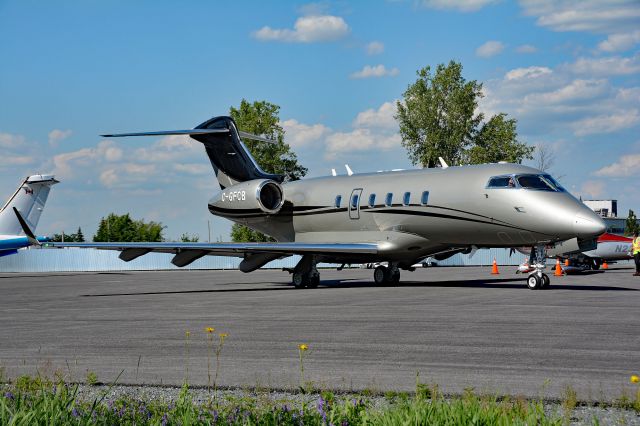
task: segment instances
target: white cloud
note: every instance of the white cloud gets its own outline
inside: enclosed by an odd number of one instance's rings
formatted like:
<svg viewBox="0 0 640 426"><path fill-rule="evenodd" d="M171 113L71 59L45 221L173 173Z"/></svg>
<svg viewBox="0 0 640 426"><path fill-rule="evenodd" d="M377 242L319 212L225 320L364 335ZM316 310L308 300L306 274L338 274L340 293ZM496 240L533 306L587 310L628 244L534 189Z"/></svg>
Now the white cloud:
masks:
<svg viewBox="0 0 640 426"><path fill-rule="evenodd" d="M505 74L505 78L508 80L515 80L527 78L527 79L536 78L552 73L552 70L550 68L537 66L530 66L532 67L514 69L510 71Z"/></svg>
<svg viewBox="0 0 640 426"><path fill-rule="evenodd" d="M462 12L474 12L488 5L496 3L501 0L422 0L421 4L426 7L437 9L450 9Z"/></svg>
<svg viewBox="0 0 640 426"><path fill-rule="evenodd" d="M384 52L384 44L380 42L376 41L371 41L373 42L368 43L366 47L367 54L370 55L375 55L380 54Z"/></svg>
<svg viewBox="0 0 640 426"><path fill-rule="evenodd" d="M534 53L538 51L538 48L532 45L526 44L519 46L515 49L517 53L526 54Z"/></svg>
<svg viewBox="0 0 640 426"><path fill-rule="evenodd" d="M487 58L495 56L499 54L503 51L505 46L502 42L498 41L487 41L487 42L478 47L475 52L478 57Z"/></svg>
<svg viewBox="0 0 640 426"><path fill-rule="evenodd" d="M640 123L640 112L635 108L630 110L619 110L612 113L589 117L576 121L573 125L576 136L581 136L593 134L608 133L612 133L621 130L633 127Z"/></svg>
<svg viewBox="0 0 640 426"><path fill-rule="evenodd" d="M285 141L294 148L305 146L318 141L324 136L330 132L330 129L322 124L309 125L301 123L294 119L290 119L280 123L285 132Z"/></svg>
<svg viewBox="0 0 640 426"><path fill-rule="evenodd" d="M355 72L350 75L350 78L355 79L372 78L376 78L388 76L395 76L399 74L398 68L394 68L388 69L382 64L374 66L366 65L362 70Z"/></svg>
<svg viewBox="0 0 640 426"><path fill-rule="evenodd" d="M640 72L640 55L635 55L633 58L616 56L601 58L579 58L573 63L564 65L568 71L578 74L588 74L594 76L602 76L625 75L634 74Z"/></svg>
<svg viewBox="0 0 640 426"><path fill-rule="evenodd" d="M369 150L387 150L399 147L401 139L399 134L385 135L367 128L359 128L349 132L336 132L329 136L326 141L327 145L327 158L335 158L336 153Z"/></svg>
<svg viewBox="0 0 640 426"><path fill-rule="evenodd" d="M517 119L520 133L530 136L563 132L557 135L565 138L569 134L576 136L611 133L638 126L638 99L640 99L640 87L620 87L615 85L624 84L618 77L613 85L607 75L636 75L626 73L637 66L638 61L635 57L630 60L616 58L580 58L573 62L561 64L555 67L534 66L509 70L500 78L486 81L483 90L485 96L480 103L480 109L486 116L501 112L505 112Z"/></svg>
<svg viewBox="0 0 640 426"><path fill-rule="evenodd" d="M520 0L520 4L523 8L526 15L537 17L537 25L550 28L555 31L584 31L600 33L615 33L637 29L640 12L637 0L604 1L600 0Z"/></svg>
<svg viewBox="0 0 640 426"><path fill-rule="evenodd" d="M606 187L603 181L599 181L590 180L586 181L582 184L581 192L585 195L593 198L597 198L605 194Z"/></svg>
<svg viewBox="0 0 640 426"><path fill-rule="evenodd" d="M177 163L173 165L174 170L178 172L196 176L207 175L212 175L212 167L206 164L196 163Z"/></svg>
<svg viewBox="0 0 640 426"><path fill-rule="evenodd" d="M321 42L336 41L348 35L350 30L349 27L342 17L327 15L316 15L314 16L304 16L297 19L294 25L294 29L276 29L266 26L253 33L254 37L262 41L298 42L303 43Z"/></svg>
<svg viewBox="0 0 640 426"><path fill-rule="evenodd" d="M16 135L8 133L0 133L0 147L7 148L13 148L18 147L24 144L25 140L24 136L20 135Z"/></svg>
<svg viewBox="0 0 640 426"><path fill-rule="evenodd" d="M123 151L113 141L105 140L99 143L95 148L86 148L66 153L56 155L53 157L54 173L61 177L68 177L74 175L74 169L82 167L90 166L97 163L119 161L123 155Z"/></svg>
<svg viewBox="0 0 640 426"><path fill-rule="evenodd" d="M67 138L72 134L72 130L65 130L55 129L51 131L50 131L48 135L49 144L52 146L57 146L58 143L63 140Z"/></svg>
<svg viewBox="0 0 640 426"><path fill-rule="evenodd" d="M610 165L603 167L595 172L596 176L617 177L623 177L640 176L640 154L628 154L620 157L618 161Z"/></svg>
<svg viewBox="0 0 640 426"><path fill-rule="evenodd" d="M598 44L598 50L606 52L616 52L625 51L633 48L636 44L640 43L640 30L630 32L614 34L609 35L607 39Z"/></svg>
<svg viewBox="0 0 640 426"><path fill-rule="evenodd" d="M397 129L398 125L394 117L397 111L396 101L384 102L378 109L369 109L358 113L353 123L353 127L386 128L393 128Z"/></svg>
<svg viewBox="0 0 640 426"><path fill-rule="evenodd" d="M2 155L0 158L0 166L20 166L32 164L35 162L35 158L33 156L23 155Z"/></svg>

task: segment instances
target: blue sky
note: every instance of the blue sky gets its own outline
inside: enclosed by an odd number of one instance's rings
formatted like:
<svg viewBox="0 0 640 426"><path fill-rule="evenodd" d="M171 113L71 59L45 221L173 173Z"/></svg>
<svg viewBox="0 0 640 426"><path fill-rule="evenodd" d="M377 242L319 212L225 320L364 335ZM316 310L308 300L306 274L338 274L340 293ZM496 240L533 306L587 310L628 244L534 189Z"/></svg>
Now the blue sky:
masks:
<svg viewBox="0 0 640 426"><path fill-rule="evenodd" d="M211 220L214 238L228 239L229 222L209 215L205 203L216 191L216 181L201 145L180 137L103 140L99 133L191 128L212 116L225 114L242 99L267 100L281 106L281 119L288 141L312 176L326 175L347 163L357 172L412 167L401 144L393 106L421 67L456 60L463 64L465 77L483 82L485 95L480 108L487 116L502 111L517 119L520 139L532 145L545 145L555 158L551 171L578 197L619 199L620 214L640 207L640 4L636 1L473 0L277 2L251 1L225 2L197 1L0 1L0 197L6 199L23 177L35 173L55 173L62 183L54 187L37 233L72 232L79 226L92 236L101 217L113 211L163 222L169 239L188 232L207 240L207 220Z"/></svg>

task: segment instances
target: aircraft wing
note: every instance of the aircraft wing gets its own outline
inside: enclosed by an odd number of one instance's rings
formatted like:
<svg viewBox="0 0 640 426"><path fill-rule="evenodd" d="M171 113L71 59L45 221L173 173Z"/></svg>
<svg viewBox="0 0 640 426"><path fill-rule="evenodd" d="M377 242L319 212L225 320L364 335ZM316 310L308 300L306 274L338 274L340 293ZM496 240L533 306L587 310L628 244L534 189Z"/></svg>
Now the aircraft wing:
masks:
<svg viewBox="0 0 640 426"><path fill-rule="evenodd" d="M371 243L340 244L336 243L224 243L159 242L110 242L76 243L49 242L46 246L57 247L90 248L121 251L119 258L125 261L130 261L151 252L169 253L176 254L171 262L176 266L183 267L206 255L212 255L236 257L245 257L261 254L264 259L274 260L280 257L292 255L319 254L340 255L367 254L374 255L378 253L378 245Z"/></svg>

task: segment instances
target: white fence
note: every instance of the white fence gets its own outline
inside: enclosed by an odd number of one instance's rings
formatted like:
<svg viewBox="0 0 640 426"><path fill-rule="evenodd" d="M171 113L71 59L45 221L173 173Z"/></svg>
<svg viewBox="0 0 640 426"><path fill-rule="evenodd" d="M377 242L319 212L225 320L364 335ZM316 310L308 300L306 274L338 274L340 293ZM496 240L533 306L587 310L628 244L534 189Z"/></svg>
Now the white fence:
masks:
<svg viewBox="0 0 640 426"><path fill-rule="evenodd" d="M119 252L113 251L86 249L33 249L20 250L17 254L0 257L0 272L52 272L150 270L195 269L236 269L241 260L241 258L217 256L205 256L184 268L176 268L170 261L174 255L161 253L149 253L130 262L124 262L118 258ZM436 262L441 266L457 266L490 265L495 257L499 265L519 265L526 257L517 252L510 256L509 249L480 249L473 256L457 254L448 259ZM272 261L263 268L279 269L284 267L291 268L295 266L300 257L295 255L287 258Z"/></svg>

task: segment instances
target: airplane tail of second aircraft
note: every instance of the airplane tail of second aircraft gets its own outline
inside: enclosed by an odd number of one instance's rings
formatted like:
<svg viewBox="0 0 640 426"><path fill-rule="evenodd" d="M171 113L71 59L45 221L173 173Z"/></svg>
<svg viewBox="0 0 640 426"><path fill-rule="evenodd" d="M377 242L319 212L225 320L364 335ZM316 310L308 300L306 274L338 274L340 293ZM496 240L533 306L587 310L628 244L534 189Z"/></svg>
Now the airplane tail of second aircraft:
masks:
<svg viewBox="0 0 640 426"><path fill-rule="evenodd" d="M25 179L3 207L0 211L0 235L24 235L23 227L13 209L16 208L30 229L35 230L47 200L51 186L59 182L51 175L32 175Z"/></svg>

